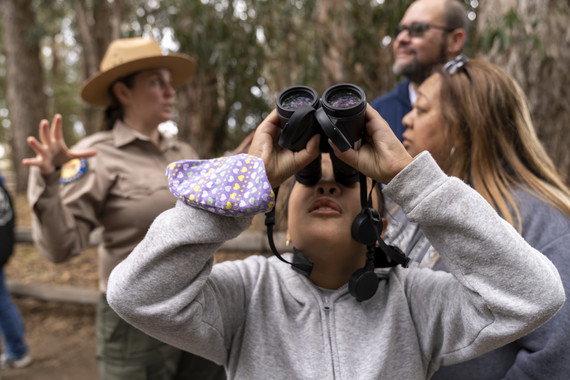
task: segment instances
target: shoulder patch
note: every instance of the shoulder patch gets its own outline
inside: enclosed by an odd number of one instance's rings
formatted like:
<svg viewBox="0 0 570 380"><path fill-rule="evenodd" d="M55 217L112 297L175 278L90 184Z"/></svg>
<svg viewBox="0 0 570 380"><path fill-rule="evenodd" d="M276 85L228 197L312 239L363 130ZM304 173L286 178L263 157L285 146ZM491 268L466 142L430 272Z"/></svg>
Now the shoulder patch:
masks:
<svg viewBox="0 0 570 380"><path fill-rule="evenodd" d="M61 170L61 174L60 181L63 184L67 184L78 180L84 176L87 170L88 164L85 158L80 159L76 158L71 160L64 164Z"/></svg>

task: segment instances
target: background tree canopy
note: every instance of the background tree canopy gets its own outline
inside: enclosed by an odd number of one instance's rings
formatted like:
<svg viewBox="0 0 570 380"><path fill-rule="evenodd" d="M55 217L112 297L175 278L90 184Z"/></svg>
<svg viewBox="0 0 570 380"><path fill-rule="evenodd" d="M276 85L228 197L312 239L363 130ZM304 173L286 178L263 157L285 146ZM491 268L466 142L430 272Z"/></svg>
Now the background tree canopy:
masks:
<svg viewBox="0 0 570 380"><path fill-rule="evenodd" d="M2 40L0 48L0 154L11 158L16 177L16 191L25 191L27 171L20 163L21 158L32 155L25 142L27 135L36 135L40 118L51 118L56 111L63 114L66 139L70 144L99 128L102 110L82 103L78 93L83 80L95 71L109 42L117 37L150 36L160 41L166 51L178 51L194 56L198 62L198 72L194 79L178 90L178 114L174 121L161 126L166 133L172 133L196 147L202 157L212 157L231 150L274 108L275 97L283 88L296 84L310 85L320 92L333 84L349 81L362 87L370 100L390 90L398 79L392 73L391 34L411 0L355 0L350 2L337 0L150 0L144 1L122 0L0 0L2 7ZM570 162L566 149L570 138L565 131L569 117L564 85L568 83L569 52L567 27L569 7L567 2L532 0L521 5L514 0L481 3L465 1L473 24L468 54L496 62L516 77L527 92L539 134L564 174L568 177Z"/></svg>

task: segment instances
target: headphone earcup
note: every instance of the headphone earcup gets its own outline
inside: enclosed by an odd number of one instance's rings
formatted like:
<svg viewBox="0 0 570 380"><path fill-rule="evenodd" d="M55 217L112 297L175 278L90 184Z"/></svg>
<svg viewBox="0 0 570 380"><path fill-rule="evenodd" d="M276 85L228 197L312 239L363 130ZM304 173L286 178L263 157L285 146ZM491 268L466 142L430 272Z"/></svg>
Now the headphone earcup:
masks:
<svg viewBox="0 0 570 380"><path fill-rule="evenodd" d="M365 208L357 215L351 226L351 233L353 238L357 241L368 246L375 245L379 237L379 231L382 227L382 223L378 212L372 208ZM363 268L359 269L354 272L349 281L349 293L359 301L369 300L376 292L380 281L378 277L374 272L372 268L367 265Z"/></svg>
<svg viewBox="0 0 570 380"><path fill-rule="evenodd" d="M372 271L361 268L354 272L349 281L349 293L359 301L369 300L376 292L379 284L379 279L377 275Z"/></svg>
<svg viewBox="0 0 570 380"><path fill-rule="evenodd" d="M353 238L357 241L361 243L366 245L370 245L375 244L378 239L378 231L377 222L375 223L372 219L368 212L369 211L373 212L376 216L377 211L373 209L364 209L358 214L352 224L351 229L351 233ZM382 227L380 221L380 229Z"/></svg>

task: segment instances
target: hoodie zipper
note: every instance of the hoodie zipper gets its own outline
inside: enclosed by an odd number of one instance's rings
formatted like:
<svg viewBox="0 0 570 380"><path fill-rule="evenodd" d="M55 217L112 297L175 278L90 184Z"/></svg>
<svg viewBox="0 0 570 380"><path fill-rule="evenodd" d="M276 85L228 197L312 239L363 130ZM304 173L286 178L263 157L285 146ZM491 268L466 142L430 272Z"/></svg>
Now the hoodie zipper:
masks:
<svg viewBox="0 0 570 380"><path fill-rule="evenodd" d="M332 367L333 379L336 379L336 375L335 362L333 351L332 336L330 322L330 313L332 306L330 302L330 296L324 296L323 298L326 326L328 338Z"/></svg>

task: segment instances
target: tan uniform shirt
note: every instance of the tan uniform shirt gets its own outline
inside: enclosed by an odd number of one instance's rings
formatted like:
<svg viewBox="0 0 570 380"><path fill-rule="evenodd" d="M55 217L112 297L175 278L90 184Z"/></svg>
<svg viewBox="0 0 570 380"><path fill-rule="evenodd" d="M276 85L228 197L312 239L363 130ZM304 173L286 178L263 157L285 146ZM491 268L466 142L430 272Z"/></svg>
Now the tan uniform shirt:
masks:
<svg viewBox="0 0 570 380"><path fill-rule="evenodd" d="M163 211L174 206L176 199L169 191L165 172L168 164L178 160L199 158L191 145L162 137L159 148L119 121L112 130L94 134L81 140L75 149L96 148L98 154L87 159L73 160L64 166L61 175L61 184L59 171L49 176L42 176L36 166L30 172L28 191L28 200L33 210L32 223L34 240L40 252L56 263L81 253L88 243L90 232L102 225L102 240L98 250L99 260L99 288L105 293L109 275L113 268L128 255L143 237L153 220Z"/></svg>

